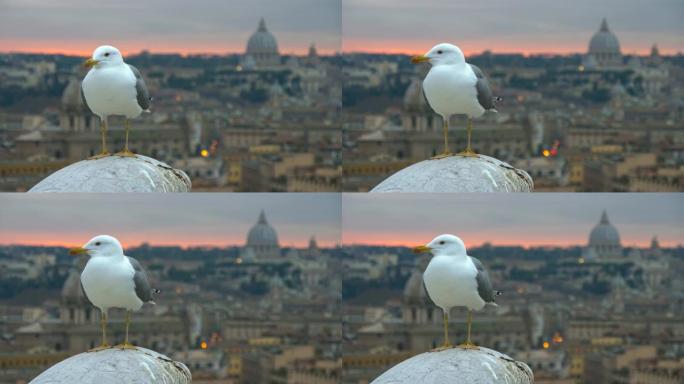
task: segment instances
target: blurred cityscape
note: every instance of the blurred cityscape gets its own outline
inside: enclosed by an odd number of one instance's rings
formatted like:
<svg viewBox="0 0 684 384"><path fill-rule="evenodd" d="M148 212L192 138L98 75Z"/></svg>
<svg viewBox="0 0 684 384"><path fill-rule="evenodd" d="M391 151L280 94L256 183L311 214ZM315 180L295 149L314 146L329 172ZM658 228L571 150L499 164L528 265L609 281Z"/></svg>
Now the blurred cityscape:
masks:
<svg viewBox="0 0 684 384"><path fill-rule="evenodd" d="M341 250L319 247L313 236L306 248L282 247L275 227L270 226L266 213L262 211L247 234L244 246L223 248L198 247L188 248L143 245L126 251L127 255L137 258L147 269L153 287L161 290L154 306L147 306L134 314L131 326L131 340L134 344L155 350L187 365L192 372L193 383L338 383L341 368L340 279L338 274ZM66 247L16 246L0 246L0 383L25 383L55 363L99 344L101 336L98 310L85 302L80 285L80 272L86 260L69 257ZM119 343L123 340L123 313L112 309L109 327L110 342Z"/></svg>
<svg viewBox="0 0 684 384"><path fill-rule="evenodd" d="M185 171L193 181L193 191L340 191L340 167L341 127L339 115L341 107L341 74L338 57L319 55L313 41L307 55L284 55L279 52L276 36L269 31L265 20L261 19L247 42L244 54L208 55L152 54L146 51L124 58L141 71L153 98L151 112L134 120L131 133L131 148L134 152L153 157ZM85 75L83 57L43 54L0 53L0 191L25 191L55 170L98 153L100 149L99 119L84 109L79 83ZM108 139L110 149L119 150L123 145L122 120L111 118Z"/></svg>
<svg viewBox="0 0 684 384"><path fill-rule="evenodd" d="M441 121L424 101L421 84L429 66L412 66L407 55L356 53L327 56L318 54L313 42L307 55L280 55L277 41L262 18L248 42L244 54L208 55L152 54L146 51L125 58L142 72L154 98L152 112L134 120L131 142L134 151L160 159L187 172L197 191L367 191L394 172L441 150ZM588 50L584 55L536 55L483 53L467 59L484 70L496 95L504 98L497 112L474 121L474 148L531 173L537 191L651 191L670 192L683 190L684 156L684 56L661 56L655 43L649 55L626 54L605 19L593 35L587 30ZM0 55L0 190L24 191L55 170L99 152L98 119L83 109L79 83L85 74L80 56L4 53ZM452 151L465 145L465 119L454 116L451 135ZM123 145L122 122L114 117L110 125L110 147L119 148Z"/></svg>
<svg viewBox="0 0 684 384"><path fill-rule="evenodd" d="M684 190L684 55L662 56L654 43L650 55L627 54L604 18L596 32L586 31L588 50L585 54L553 55L496 54L489 51L466 58L485 72L495 95L504 98L497 108L499 114L488 114L473 123L473 146L477 152L498 158L526 171L533 177L536 191L648 191L671 192ZM430 65L413 66L407 55L390 54L346 53L343 58L343 190L348 191L368 191L388 176L412 163L431 157L442 150L442 120L427 105L422 90L422 81ZM450 142L452 152L465 148L466 120L454 116L451 126Z"/></svg>
<svg viewBox="0 0 684 384"><path fill-rule="evenodd" d="M684 286L680 277L684 271L684 247L662 248L655 235L649 247L625 247L633 240L620 238L619 223L611 223L608 212L596 213L597 223L587 223L588 240L585 246L551 247L494 246L488 244L469 250L469 254L480 259L487 266L495 289L503 291L496 308L489 307L473 316L473 339L476 344L498 350L526 363L533 369L536 383L588 383L675 384L684 381ZM416 256L406 247L372 246L345 246L344 276L342 285L343 353L342 383L367 383L392 366L411 356L441 345L443 338L441 310L432 304L424 289L421 276L431 256ZM466 325L466 310L454 309L450 315L451 343L465 341Z"/></svg>

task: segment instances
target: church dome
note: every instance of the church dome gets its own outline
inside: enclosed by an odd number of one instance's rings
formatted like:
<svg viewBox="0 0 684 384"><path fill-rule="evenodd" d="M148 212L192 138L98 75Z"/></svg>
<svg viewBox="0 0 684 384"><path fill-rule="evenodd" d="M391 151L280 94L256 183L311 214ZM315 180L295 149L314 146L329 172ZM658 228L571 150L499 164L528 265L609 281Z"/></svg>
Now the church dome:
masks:
<svg viewBox="0 0 684 384"><path fill-rule="evenodd" d="M592 230L589 237L589 247L596 249L615 248L621 247L619 234L616 228L610 223L606 212L604 210L600 222Z"/></svg>
<svg viewBox="0 0 684 384"><path fill-rule="evenodd" d="M404 287L403 295L405 303L417 304L424 303L432 303L423 284L423 272L427 267L431 258L429 255L424 255L417 263L415 268L411 274Z"/></svg>
<svg viewBox="0 0 684 384"><path fill-rule="evenodd" d="M247 237L247 247L257 250L267 248L279 248L277 234L275 230L267 221L263 210L260 214L258 221L249 231Z"/></svg>
<svg viewBox="0 0 684 384"><path fill-rule="evenodd" d="M604 18L601 24L600 30L594 34L590 41L588 54L594 58L600 66L609 65L619 65L622 59L619 42L615 34L609 30L606 19Z"/></svg>
<svg viewBox="0 0 684 384"><path fill-rule="evenodd" d="M428 104L425 98L422 86L422 80L418 78L414 78L406 90L404 94L404 107L407 111L416 112L431 112Z"/></svg>
<svg viewBox="0 0 684 384"><path fill-rule="evenodd" d="M277 42L274 36L267 30L263 17L260 21L258 29L249 39L247 45L247 55L253 56L256 60L263 55L278 55L278 49Z"/></svg>
<svg viewBox="0 0 684 384"><path fill-rule="evenodd" d="M423 284L423 274L419 269L415 269L407 281L404 287L404 301L407 303L427 303L430 301L426 291Z"/></svg>
<svg viewBox="0 0 684 384"><path fill-rule="evenodd" d="M62 107L64 111L77 112L81 112L86 111L81 92L81 84L79 80L75 77L72 77L62 93L61 100Z"/></svg>
<svg viewBox="0 0 684 384"><path fill-rule="evenodd" d="M80 278L80 274L75 267L71 269L67 278L65 281L61 291L61 299L62 303L74 305L79 305L87 303L87 299L81 286Z"/></svg>

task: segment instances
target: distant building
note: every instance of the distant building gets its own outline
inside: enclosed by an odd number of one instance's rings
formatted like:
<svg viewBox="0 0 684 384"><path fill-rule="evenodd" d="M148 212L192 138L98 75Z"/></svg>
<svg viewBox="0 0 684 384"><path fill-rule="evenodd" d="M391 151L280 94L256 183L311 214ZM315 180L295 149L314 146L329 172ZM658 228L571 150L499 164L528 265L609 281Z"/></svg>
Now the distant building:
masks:
<svg viewBox="0 0 684 384"><path fill-rule="evenodd" d="M583 65L587 68L591 69L598 68L608 68L622 66L622 55L619 42L616 36L609 28L605 17L602 21L599 31L594 34L590 40L588 53L583 60Z"/></svg>
<svg viewBox="0 0 684 384"><path fill-rule="evenodd" d="M83 100L80 80L74 75L70 80L67 86L62 93L60 115L60 126L65 130L71 132L91 132L95 131L99 132L99 119L88 110Z"/></svg>
<svg viewBox="0 0 684 384"><path fill-rule="evenodd" d="M260 69L276 67L280 65L280 56L276 39L268 30L264 19L262 18L259 23L257 31L249 38L243 60L243 66L249 69Z"/></svg>
<svg viewBox="0 0 684 384"><path fill-rule="evenodd" d="M657 358L657 350L655 346L649 345L643 346L615 347L595 352L588 355L585 361L584 382L591 383L630 383L635 382L630 380L630 369L640 360L653 360Z"/></svg>
<svg viewBox="0 0 684 384"><path fill-rule="evenodd" d="M439 131L442 127L442 119L432 111L427 102L423 90L421 78L415 77L411 82L404 94L403 102L402 125L405 130L411 132L424 132Z"/></svg>
<svg viewBox="0 0 684 384"><path fill-rule="evenodd" d="M437 320L441 320L441 311L432 302L428 296L423 283L423 271L427 266L429 259L424 257L420 261L417 266L413 271L406 283L404 287L402 306L402 319L405 324L438 324Z"/></svg>
<svg viewBox="0 0 684 384"><path fill-rule="evenodd" d="M263 262L271 262L280 260L280 248L276 231L267 221L264 211L262 210L259 216L258 221L248 232L245 248L243 252L245 256L248 256L256 261Z"/></svg>
<svg viewBox="0 0 684 384"><path fill-rule="evenodd" d="M620 237L618 231L610 222L606 211L604 211L599 222L592 230L589 236L589 242L583 253L584 260L593 260L608 261L606 260L621 258L623 249L620 241Z"/></svg>

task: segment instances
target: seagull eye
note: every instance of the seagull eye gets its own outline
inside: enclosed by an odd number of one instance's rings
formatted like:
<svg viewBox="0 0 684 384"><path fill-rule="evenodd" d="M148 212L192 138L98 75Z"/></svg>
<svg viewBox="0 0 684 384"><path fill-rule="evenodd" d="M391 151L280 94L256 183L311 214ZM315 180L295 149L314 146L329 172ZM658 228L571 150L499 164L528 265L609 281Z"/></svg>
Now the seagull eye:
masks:
<svg viewBox="0 0 684 384"><path fill-rule="evenodd" d="M110 56L110 53L105 53L104 56L106 57Z"/></svg>
<svg viewBox="0 0 684 384"><path fill-rule="evenodd" d="M96 242L95 245L95 246L99 246L102 244L100 242Z"/></svg>
<svg viewBox="0 0 684 384"><path fill-rule="evenodd" d="M437 52L438 54L442 54L444 52L442 50L438 50Z"/></svg>
<svg viewBox="0 0 684 384"><path fill-rule="evenodd" d="M439 243L440 245L444 245L445 243L445 241L440 241Z"/></svg>

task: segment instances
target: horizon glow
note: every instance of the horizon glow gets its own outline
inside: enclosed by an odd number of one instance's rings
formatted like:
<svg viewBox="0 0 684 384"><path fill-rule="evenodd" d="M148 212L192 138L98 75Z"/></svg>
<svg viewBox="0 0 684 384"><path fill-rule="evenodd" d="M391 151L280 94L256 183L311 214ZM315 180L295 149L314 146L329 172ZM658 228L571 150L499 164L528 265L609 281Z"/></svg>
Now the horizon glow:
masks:
<svg viewBox="0 0 684 384"><path fill-rule="evenodd" d="M162 45L155 45L153 49L146 45L138 44L119 44L115 45L122 53L124 57L131 56L135 56L145 51L153 55L172 54L178 54L183 56L200 55L231 56L229 55L244 55L245 51L245 47L229 47L223 46L219 47L207 45L195 45L183 48L172 45L174 44ZM77 46L66 49L52 47L34 42L19 46L12 42L8 42L0 39L1 54L35 54L58 55L84 57L91 57L93 50L99 45ZM293 47L289 49L284 49L279 46L280 55L283 56L293 55L298 56L304 56L308 54L309 46L304 48L300 47ZM322 49L317 46L317 51L320 56L336 55L340 51L336 49Z"/></svg>

